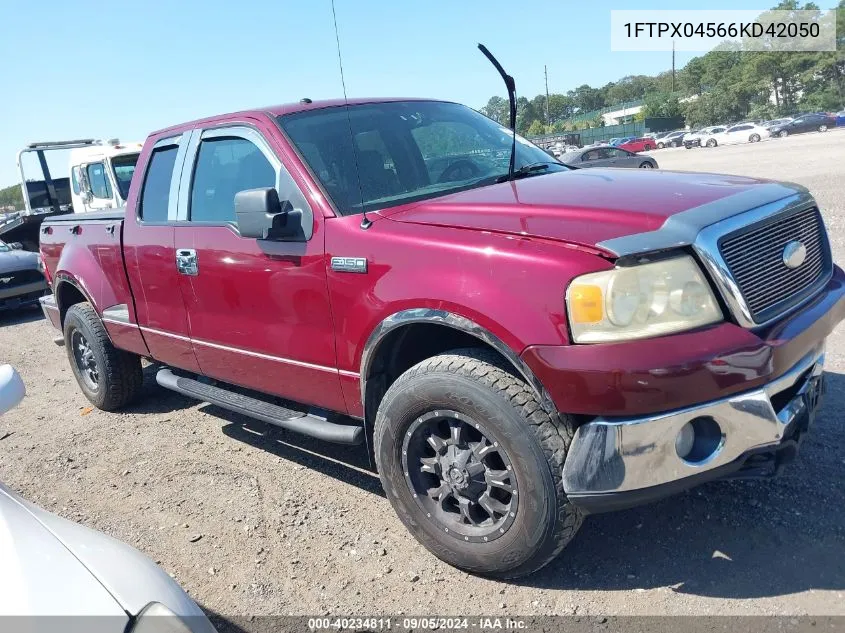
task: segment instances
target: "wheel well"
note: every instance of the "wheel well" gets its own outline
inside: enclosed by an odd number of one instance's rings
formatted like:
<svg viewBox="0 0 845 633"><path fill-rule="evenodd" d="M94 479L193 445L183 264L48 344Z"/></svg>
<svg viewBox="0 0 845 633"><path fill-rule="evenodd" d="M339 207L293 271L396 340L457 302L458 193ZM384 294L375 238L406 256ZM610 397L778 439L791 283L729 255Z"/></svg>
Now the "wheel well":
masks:
<svg viewBox="0 0 845 633"><path fill-rule="evenodd" d="M511 371L516 377L521 375L517 368L494 347L477 337L460 330L445 325L428 323L412 323L398 327L387 334L379 344L373 356L366 376L365 415L367 420L374 420L380 401L391 384L404 372L421 361L450 350L462 348L475 348L488 349L501 359L502 367Z"/></svg>
<svg viewBox="0 0 845 633"><path fill-rule="evenodd" d="M58 285L56 292L56 299L60 314L60 323L63 327L66 312L74 304L86 302L86 298L79 289L69 282L63 282Z"/></svg>

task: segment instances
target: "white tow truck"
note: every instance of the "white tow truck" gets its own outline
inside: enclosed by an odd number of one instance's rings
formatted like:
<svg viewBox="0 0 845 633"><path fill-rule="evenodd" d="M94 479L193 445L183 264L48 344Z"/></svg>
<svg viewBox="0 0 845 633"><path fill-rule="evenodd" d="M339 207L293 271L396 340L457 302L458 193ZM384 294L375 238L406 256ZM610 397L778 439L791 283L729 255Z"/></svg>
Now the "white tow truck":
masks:
<svg viewBox="0 0 845 633"><path fill-rule="evenodd" d="M45 217L73 212L82 213L121 207L125 205L132 176L142 147L141 143L122 143L116 139L105 141L94 139L30 143L17 153L17 164L20 175L24 209L7 215L0 222L0 239L9 242L20 242L26 250L38 250L38 231L41 223ZM53 179L46 158L46 153L59 150L70 151L68 176ZM25 172L23 158L26 153L35 153L42 173L42 179L28 178Z"/></svg>

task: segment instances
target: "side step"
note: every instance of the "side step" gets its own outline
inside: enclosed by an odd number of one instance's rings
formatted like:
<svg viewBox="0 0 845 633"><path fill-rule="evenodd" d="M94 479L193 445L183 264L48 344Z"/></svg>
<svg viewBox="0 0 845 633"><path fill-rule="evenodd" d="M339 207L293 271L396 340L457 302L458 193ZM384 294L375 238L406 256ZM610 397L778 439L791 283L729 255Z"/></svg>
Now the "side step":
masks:
<svg viewBox="0 0 845 633"><path fill-rule="evenodd" d="M336 424L328 421L324 418L289 409L226 389L202 383L193 379L175 375L168 369L160 369L156 375L156 380L159 385L187 396L210 403L225 409L248 416L285 429L294 432L329 442L353 445L361 444L363 440L363 427L359 426Z"/></svg>

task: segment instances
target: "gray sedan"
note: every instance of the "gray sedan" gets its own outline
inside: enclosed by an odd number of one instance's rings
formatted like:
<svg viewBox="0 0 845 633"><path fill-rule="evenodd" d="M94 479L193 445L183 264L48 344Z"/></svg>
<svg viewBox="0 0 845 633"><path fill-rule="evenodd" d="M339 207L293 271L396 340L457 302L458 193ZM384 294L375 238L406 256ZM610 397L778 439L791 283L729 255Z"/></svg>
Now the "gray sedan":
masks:
<svg viewBox="0 0 845 633"><path fill-rule="evenodd" d="M579 168L600 167L629 168L638 168L651 169L658 168L658 164L652 157L634 153L617 147L603 146L604 147L585 148L561 155L558 160L567 165Z"/></svg>

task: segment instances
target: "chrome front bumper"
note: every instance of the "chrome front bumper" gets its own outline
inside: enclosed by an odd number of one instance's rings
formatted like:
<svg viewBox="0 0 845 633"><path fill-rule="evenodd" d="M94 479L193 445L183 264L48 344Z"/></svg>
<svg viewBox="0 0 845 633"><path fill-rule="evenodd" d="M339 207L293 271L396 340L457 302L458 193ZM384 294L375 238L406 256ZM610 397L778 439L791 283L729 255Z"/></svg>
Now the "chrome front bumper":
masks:
<svg viewBox="0 0 845 633"><path fill-rule="evenodd" d="M638 418L599 418L578 428L571 445L563 470L563 487L571 501L589 511L601 511L637 505L739 470L746 457L769 450L774 451L796 438L811 423L821 399L824 352L821 347L812 351L787 372L761 388L684 409ZM676 440L683 427L697 418L706 418L710 427L714 420L720 432L706 457L694 462L681 458L676 448Z"/></svg>

